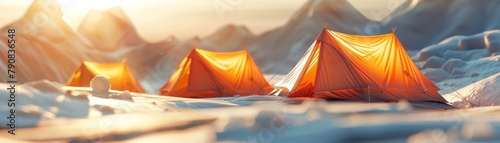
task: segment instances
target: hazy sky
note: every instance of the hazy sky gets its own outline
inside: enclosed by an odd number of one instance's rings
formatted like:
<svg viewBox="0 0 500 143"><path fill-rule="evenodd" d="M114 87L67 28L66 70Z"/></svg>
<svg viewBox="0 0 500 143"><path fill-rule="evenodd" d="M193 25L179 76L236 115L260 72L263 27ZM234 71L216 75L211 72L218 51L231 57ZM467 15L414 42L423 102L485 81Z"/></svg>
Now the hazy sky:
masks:
<svg viewBox="0 0 500 143"><path fill-rule="evenodd" d="M275 28L284 24L307 0L58 0L65 15L71 22L70 24L75 30L90 9L105 10L114 6L121 6L132 22L135 26L140 36L144 38L148 41L158 41L172 35L180 39L187 39L196 36L204 37L213 32L218 28L229 23L245 25L256 34ZM0 26L4 26L16 20L22 16L33 0L0 0ZM372 13L371 9L384 9L387 4L382 1L401 1L399 0L384 0L380 1L366 0L349 0L359 9L367 10L368 15Z"/></svg>

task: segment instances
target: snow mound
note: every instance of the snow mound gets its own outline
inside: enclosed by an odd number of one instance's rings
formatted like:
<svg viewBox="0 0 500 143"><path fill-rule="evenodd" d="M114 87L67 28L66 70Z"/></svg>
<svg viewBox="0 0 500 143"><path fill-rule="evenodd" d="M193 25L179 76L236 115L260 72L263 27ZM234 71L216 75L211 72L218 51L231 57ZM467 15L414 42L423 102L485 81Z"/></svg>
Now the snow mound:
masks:
<svg viewBox="0 0 500 143"><path fill-rule="evenodd" d="M445 61L447 62L443 64L441 68L446 71L450 73L452 73L453 69L465 66L466 64L465 62L459 59L451 59L447 61Z"/></svg>
<svg viewBox="0 0 500 143"><path fill-rule="evenodd" d="M454 92L444 95L444 96L448 101L452 102L454 106L460 107L481 106L489 106L500 105L500 73L496 74L482 80L476 82L458 90L458 93ZM468 101L469 102L474 105L469 105ZM464 96L462 100L460 96Z"/></svg>
<svg viewBox="0 0 500 143"><path fill-rule="evenodd" d="M440 68L428 68L430 69L426 69L422 70L422 71L427 78L434 82L440 82L446 80L449 76L449 74L444 70Z"/></svg>
<svg viewBox="0 0 500 143"><path fill-rule="evenodd" d="M459 49L462 50L463 50L482 49L483 48L486 46L484 41L484 35L480 35L482 34L478 35L470 36L466 38L460 40L458 44L459 44Z"/></svg>
<svg viewBox="0 0 500 143"><path fill-rule="evenodd" d="M428 58L433 56L442 57L445 52L451 50L457 50L459 49L458 42L459 41L465 37L466 36L454 36L446 39L437 44L429 46L424 48L419 52L417 56L418 60L423 61L427 60Z"/></svg>
<svg viewBox="0 0 500 143"><path fill-rule="evenodd" d="M451 73L452 78L458 78L465 77L463 76L467 73L461 68L453 68L452 72Z"/></svg>
<svg viewBox="0 0 500 143"><path fill-rule="evenodd" d="M129 101L133 102L133 99L131 93L127 90L125 91L121 92L123 93L115 94L111 94L111 96L110 97L114 99L125 100L125 101Z"/></svg>
<svg viewBox="0 0 500 143"><path fill-rule="evenodd" d="M473 49L475 50L457 51L446 51L443 56L444 58L449 59L453 58L460 59L466 61L474 60L479 59L484 57L488 57L490 54L484 49Z"/></svg>
<svg viewBox="0 0 500 143"><path fill-rule="evenodd" d="M500 45L495 43L500 42L499 30L489 30L483 32L472 35L465 36L461 35L452 36L436 44L428 46L424 48L418 53L417 58L421 61L425 61L429 58L434 56L447 59L455 58L460 59L465 61L474 60L481 58L490 56L494 53L500 51L495 49Z"/></svg>
<svg viewBox="0 0 500 143"><path fill-rule="evenodd" d="M45 81L36 81L25 85L19 84L15 85L15 93L16 127L32 127L44 122L60 117L73 118L85 118L89 116L90 109L88 100L81 100L76 98L72 98L59 91L62 91L60 86L51 82ZM0 90L0 100L5 101L11 99L9 90ZM9 115L10 108L0 108L0 115ZM0 89L6 89L13 86L11 85L0 82ZM2 124L1 128L5 128L6 122L9 120L1 120L0 123Z"/></svg>
<svg viewBox="0 0 500 143"><path fill-rule="evenodd" d="M427 68L439 68L444 64L445 64L446 61L447 60L439 57L433 56L429 58L425 61L425 62L423 66Z"/></svg>
<svg viewBox="0 0 500 143"><path fill-rule="evenodd" d="M494 32L493 32L486 35L484 39L485 40L485 44L488 52L492 54L498 52L500 52L500 32L498 31Z"/></svg>
<svg viewBox="0 0 500 143"><path fill-rule="evenodd" d="M110 97L109 92L109 91L111 87L110 81L106 78L98 75L99 76L95 76L90 82L90 86L92 89L92 95L97 97L101 97L108 98Z"/></svg>
<svg viewBox="0 0 500 143"><path fill-rule="evenodd" d="M58 93L64 93L64 92L60 84L56 82L52 82L47 80L39 80L41 81L37 81L25 83L26 86L29 86L36 89L40 92Z"/></svg>

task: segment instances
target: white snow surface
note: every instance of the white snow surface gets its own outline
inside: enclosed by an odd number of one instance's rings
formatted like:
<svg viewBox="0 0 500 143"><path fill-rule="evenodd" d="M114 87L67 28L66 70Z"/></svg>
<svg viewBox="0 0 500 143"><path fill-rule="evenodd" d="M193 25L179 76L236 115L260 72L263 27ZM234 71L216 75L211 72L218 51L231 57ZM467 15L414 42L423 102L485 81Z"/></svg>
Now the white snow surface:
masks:
<svg viewBox="0 0 500 143"><path fill-rule="evenodd" d="M460 107L486 106L500 105L500 72L489 77L476 82L460 89L456 92L452 92L447 94L443 96L455 106Z"/></svg>
<svg viewBox="0 0 500 143"><path fill-rule="evenodd" d="M498 83L499 79L497 78L500 73L500 55L493 53L489 53L485 46L487 42L483 38L492 33L500 33L498 30L491 30L472 35L467 35L453 36L421 50L418 55L413 55L413 58L417 65L422 65L423 63L418 60L425 60L430 56L444 59L448 61L462 61L466 64L462 66L456 66L461 64L457 64L449 66L444 65L440 68L427 68L420 66L423 73L430 76L427 77L431 79L441 79L434 83L442 90L438 91L451 103L456 107L491 106L500 105L500 103L497 97L500 95L500 83ZM447 69L449 73L447 74L433 74L428 72L442 69ZM461 44L468 43L463 39L469 39L466 41L471 41L470 39L479 39L471 44L469 43L467 48L459 48ZM465 74L452 75L453 69L459 70Z"/></svg>
<svg viewBox="0 0 500 143"><path fill-rule="evenodd" d="M301 100L270 96L253 96L195 99L180 98L155 95L124 92L111 90L109 95L129 94L131 99L92 97L90 88L61 86L56 83L48 81L40 81L35 84L31 83L16 85L16 136L1 134L0 139L7 138L15 142L19 141L74 142L84 141L99 142L155 142L162 141L173 142L177 141L188 142L323 142L364 142L368 141L389 142L421 142L430 139L437 142L473 142L480 141L493 142L500 139L500 121L497 113L500 107L496 106L445 110L436 104L410 103L404 101L389 103L337 102L329 102L318 100ZM9 91L1 90L0 101L7 101L9 97ZM6 120L1 120L2 126L2 131L7 131ZM0 115L8 115L8 109L0 108ZM9 84L1 83L0 88L9 88Z"/></svg>
<svg viewBox="0 0 500 143"><path fill-rule="evenodd" d="M92 88L62 86L58 83L46 80L17 84L15 96L16 104L16 136L0 133L0 139L11 142L36 142L40 141L53 142L156 142L160 141L171 142L325 142L428 142L497 142L500 138L500 119L498 114L500 110L498 96L500 92L499 84L500 68L499 55L488 56L464 60L466 66L458 67L466 73L463 77L442 77L446 79L435 84L444 90L440 91L449 102L460 109L451 109L444 105L433 103L409 103L405 101L389 103L339 102L329 102L313 100L292 99L273 96L254 96L194 99L172 97L111 90L103 95L93 95ZM284 75L265 74L266 79L272 84L280 80ZM0 90L0 101L7 101L11 98L9 90ZM146 82L145 89L154 90L164 83L158 82ZM8 120L1 120L1 131L6 132L9 128L7 124ZM110 89L102 81L93 88L101 90ZM10 109L5 106L0 109L0 115L9 115ZM0 82L0 88L7 89L13 85ZM480 48L471 50L452 50L459 52L465 52L485 50ZM413 57L417 65L422 65L417 58ZM445 41L438 44L450 44ZM418 56L412 52L412 56Z"/></svg>
<svg viewBox="0 0 500 143"><path fill-rule="evenodd" d="M0 142L184 142L394 142L498 142L500 138L499 98L500 92L500 55L491 52L491 44L500 41L484 40L484 36L497 32L499 28L497 2L456 1L448 2L421 0L411 8L382 22L375 22L365 18L345 1L334 2L319 0L306 3L286 25L260 35L254 35L243 26L227 25L204 39L194 38L188 41L177 41L174 37L158 43L148 43L138 38L134 29L119 8L97 13L107 15L112 14L115 18L101 18L110 26L122 24L129 28L127 32L116 39L101 41L84 36L96 34L83 28L78 31L70 31L59 15L52 15L47 22L47 26L35 29L29 33L18 33L18 41L31 41L18 44L29 49L18 54L18 71L38 71L18 73L19 81L35 81L15 85L16 91L13 97L8 89L14 85L0 82L0 101L7 101L14 97L16 107L0 106L0 115L9 115L11 109L16 109L16 137L7 133L9 120L2 116ZM444 110L444 105L425 103L409 103L404 101L388 103L332 102L293 99L271 96L256 96L192 99L154 95L194 44L213 50L224 51L241 50L249 46L255 60L264 72L275 73L283 66L282 74L290 70L321 29L322 22L328 22L328 29L357 34L374 34L387 33L391 27L397 27L396 34L409 50L417 50L426 46L423 54L410 53L416 64L422 67L422 61L433 55L446 60L457 58L467 63L458 68L466 74L459 76L447 76L435 84L442 89L440 93L453 105L460 108ZM104 96L94 96L91 88L61 86L82 60L101 62L117 62L123 58L132 60L126 60L144 87L151 94L143 94L112 90ZM24 26L34 16L27 14L22 19L0 30L5 32L10 26ZM266 74L271 84L279 81L284 75ZM35 3L27 10L49 15ZM115 40L120 43L107 43L110 47L96 47L92 45ZM445 18L446 23L434 22L436 18ZM0 49L7 49L6 42L0 42ZM122 42L123 39L136 39L132 42ZM4 73L7 66L0 65ZM0 81L7 81L3 75Z"/></svg>

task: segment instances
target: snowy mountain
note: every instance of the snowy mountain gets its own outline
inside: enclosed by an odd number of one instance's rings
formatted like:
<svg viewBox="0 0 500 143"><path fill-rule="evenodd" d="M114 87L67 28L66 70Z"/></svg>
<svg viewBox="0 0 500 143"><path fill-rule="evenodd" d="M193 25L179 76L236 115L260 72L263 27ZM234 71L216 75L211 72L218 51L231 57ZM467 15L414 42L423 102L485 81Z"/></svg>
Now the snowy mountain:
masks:
<svg viewBox="0 0 500 143"><path fill-rule="evenodd" d="M66 22L63 14L58 3L54 0L35 0L22 18L5 27L1 28L0 32L7 33L7 29L14 28L16 31L16 47L23 47L17 49L15 68L17 80L21 83L38 80L46 79L64 84L80 63L85 60L95 62L118 62L125 58L135 74L141 77L145 76L145 71L149 70L148 67L154 67L160 60L164 56L170 57L179 55L178 51L173 52L169 52L172 48L177 47L175 42L166 40L156 43L146 43L138 36L134 28L121 8L116 7L104 12L94 11L90 12L87 17L83 20L81 26L78 31L73 31ZM2 55L7 55L7 35L1 35L0 47ZM7 65L2 64L0 74L7 75ZM1 76L0 81L7 81L6 76ZM7 57L0 60L3 63L7 63ZM95 26L98 22L100 26Z"/></svg>
<svg viewBox="0 0 500 143"><path fill-rule="evenodd" d="M391 27L397 27L396 33L407 49L418 50L453 36L458 35L470 35L483 32L487 30L500 28L500 11L494 8L500 6L500 2L494 1L483 1L473 2L464 0L450 1L441 1L421 0L416 3L406 2L397 7L391 16L379 22L368 19L362 14L347 0L311 0L301 7L285 25L256 36L246 26L230 24L222 27L206 37L197 37L184 41L179 41L174 36L157 43L148 43L141 39L124 11L118 6L105 11L92 11L85 17L77 31L73 31L66 23L64 16L55 0L35 0L33 4L22 18L12 24L1 29L4 33L10 28L16 28L17 32L16 40L19 47L23 47L23 52L17 52L17 71L38 71L36 72L21 72L17 74L19 81L24 82L45 79L64 83L81 61L86 60L97 62L116 62L125 59L134 72L143 83L147 84L152 81L155 86L163 84L170 76L187 53L194 47L217 51L234 51L248 48L258 65L264 73L286 73L292 68L322 29L325 22L328 29L348 33L364 35L378 34L391 32ZM477 43L477 37L460 44L459 40L451 46L453 50L470 47L467 43ZM4 53L7 49L6 36L1 34L0 47ZM425 52L420 53L417 59L426 60L430 55ZM4 74L7 70L5 65L0 65L0 74ZM441 56L448 50L442 50L437 54ZM0 77L0 81L6 81L5 77ZM6 59L2 58L1 62L6 63Z"/></svg>
<svg viewBox="0 0 500 143"><path fill-rule="evenodd" d="M138 35L134 27L124 12L120 7L114 7L106 11L91 10L84 19L78 28L78 32L85 36L88 40L92 42L92 47L98 49L108 51L112 51L119 50L120 48L132 46L144 43L142 39Z"/></svg>
<svg viewBox="0 0 500 143"><path fill-rule="evenodd" d="M394 12L390 18L379 22L373 21L366 18L346 0L338 0L334 1L324 0L310 0L302 7L288 23L283 26L258 36L251 48L252 54L263 71L267 73L277 73L280 68L275 68L277 65L286 67L278 73L287 73L299 59L322 29L323 23L328 23L327 28L333 30L346 33L365 35L381 34L391 32L391 28L396 27L396 33L400 41L404 44L406 49L411 50L419 50L425 47L443 40L446 38L457 35L470 35L493 29L500 29L500 10L495 7L500 7L500 1L483 1L449 0L440 1L428 0L421 0L414 4L409 1L400 5ZM286 64L290 60L290 64Z"/></svg>
<svg viewBox="0 0 500 143"><path fill-rule="evenodd" d="M82 35L73 31L67 24L59 6L55 0L35 0L22 18L5 27L1 28L0 32L7 33L7 30L12 28L16 30L15 36L16 54L16 61L15 65L16 77L19 82L24 82L36 80L47 79L53 81L64 82L77 67L81 60L88 60L111 61L116 58L113 54L109 54L105 52L93 52L88 48L92 45L86 41ZM2 55L7 55L8 46L7 45L7 35L2 34L0 37L0 47ZM7 67L3 64L0 68L0 74L7 75ZM6 58L0 58L1 63L7 63ZM6 76L1 76L0 81L7 81Z"/></svg>
<svg viewBox="0 0 500 143"><path fill-rule="evenodd" d="M248 47L254 42L255 36L248 28L242 25L236 25L230 24L220 28L213 33L203 39L198 39L202 41L200 41L198 46L201 48L215 51L228 52L242 50ZM197 39L192 39L195 40Z"/></svg>
<svg viewBox="0 0 500 143"><path fill-rule="evenodd" d="M276 68L276 65L283 66L291 60L280 73L286 73L291 70L301 57L304 52L308 49L310 45L323 28L322 24L326 23L328 29L346 33L365 34L378 34L364 30L366 24L373 24L373 22L365 17L346 0L338 0L334 1L322 0L310 0L301 8L296 12L292 19L289 20L288 23L283 26L260 35L250 49L257 63L261 68L262 71L268 73L277 73L280 68Z"/></svg>
<svg viewBox="0 0 500 143"><path fill-rule="evenodd" d="M34 0L30 7L27 10L23 17L10 26L17 29L23 37L30 38L45 38L54 41L60 41L64 40L67 36L71 36L75 34L74 32L66 22L60 7L58 3L54 0ZM41 34L45 35L42 37L37 35Z"/></svg>
<svg viewBox="0 0 500 143"><path fill-rule="evenodd" d="M138 34L134 26L126 14L121 7L114 7L106 11L91 10L84 19L78 28L78 32L85 36L86 39L92 43L91 48L97 51L101 51L115 53L119 58L127 59L127 63L135 74L140 79L147 76L147 72L163 62L167 62L167 63L175 61L176 57L184 55L180 52L176 51L170 52L170 50L178 48L176 43L180 42L172 38L155 43L149 43L143 40Z"/></svg>

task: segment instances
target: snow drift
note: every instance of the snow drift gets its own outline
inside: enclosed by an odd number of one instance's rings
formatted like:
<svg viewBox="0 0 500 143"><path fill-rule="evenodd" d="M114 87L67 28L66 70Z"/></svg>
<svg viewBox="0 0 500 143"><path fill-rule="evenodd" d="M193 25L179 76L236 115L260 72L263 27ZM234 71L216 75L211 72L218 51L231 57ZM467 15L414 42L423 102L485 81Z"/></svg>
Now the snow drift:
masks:
<svg viewBox="0 0 500 143"><path fill-rule="evenodd" d="M457 107L462 107L485 106L491 106L500 105L500 72L489 77L476 82L460 89L456 92L452 92L444 95L448 101L452 102L453 105Z"/></svg>
<svg viewBox="0 0 500 143"><path fill-rule="evenodd" d="M123 93L119 91L110 91L110 94L131 94L131 100L95 97L90 94L91 88L62 87L56 83L44 81L22 85L18 85L19 113L17 119L17 132L30 135L21 135L13 136L4 134L0 135L0 139L7 138L16 141L40 141L51 142L55 141L74 142L92 141L107 142L119 141L124 142L144 142L168 140L191 142L305 142L309 141L318 142L362 142L369 141L386 142L390 141L403 142L407 141L418 142L424 139L429 139L429 131L438 130L450 141L458 140L466 142L475 141L494 141L498 140L499 121L495 118L489 118L497 112L499 107L487 107L466 109L448 110L437 109L429 111L416 107L425 107L425 104L402 101L395 103L363 103L312 101L302 101L295 104L288 104L291 100L287 98L258 96L199 99L191 99L132 93ZM0 91L0 98L6 98L7 92ZM75 95L84 95L88 98L75 98ZM7 84L0 84L1 88L6 88ZM463 132L457 134L452 130L459 130ZM0 113L6 113L5 109L0 109ZM1 131L6 131L3 125ZM477 130L482 132L470 133Z"/></svg>

